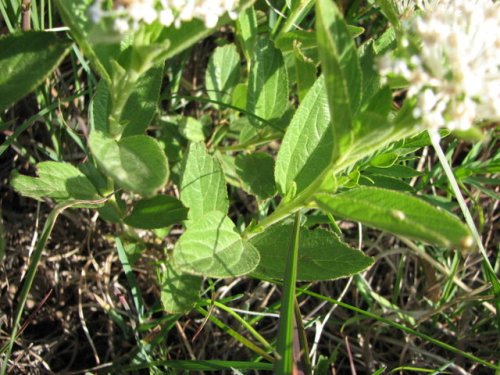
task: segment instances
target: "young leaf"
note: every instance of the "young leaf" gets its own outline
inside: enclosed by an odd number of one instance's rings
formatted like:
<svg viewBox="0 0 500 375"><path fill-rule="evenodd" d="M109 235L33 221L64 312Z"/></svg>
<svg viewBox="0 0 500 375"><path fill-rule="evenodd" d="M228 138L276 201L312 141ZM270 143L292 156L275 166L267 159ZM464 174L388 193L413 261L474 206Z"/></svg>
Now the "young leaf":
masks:
<svg viewBox="0 0 500 375"><path fill-rule="evenodd" d="M337 217L354 220L370 226L396 234L439 245L450 247L466 248L470 246L470 235L466 226L456 217L448 212L433 206L418 198L408 194L387 189L364 187L333 195L324 193L319 194L315 197L315 201L321 209Z"/></svg>
<svg viewBox="0 0 500 375"><path fill-rule="evenodd" d="M361 272L373 263L372 258L366 256L360 251L351 248L345 243L339 240L335 234L321 229L311 231L301 227L300 232L297 280L308 281L331 280L352 275ZM281 225L269 228L264 232L251 239L251 243L256 247L260 254L261 260L257 268L252 272L252 276L263 278L282 279L290 245L292 225Z"/></svg>
<svg viewBox="0 0 500 375"><path fill-rule="evenodd" d="M288 106L288 101L289 93L287 72L281 52L276 48L270 40L266 39L260 39L256 45L255 52L249 79L247 102L248 111L262 118L271 122L276 121L284 114ZM250 121L254 126L261 127L264 125L253 117L249 117Z"/></svg>
<svg viewBox="0 0 500 375"><path fill-rule="evenodd" d="M184 272L216 278L233 277L249 273L259 264L259 253L251 244L243 240L237 232L233 223L224 213L217 211L212 211L202 216L197 216L195 220L189 223L188 228L176 244L173 257L174 265Z"/></svg>
<svg viewBox="0 0 500 375"><path fill-rule="evenodd" d="M236 172L241 180L246 191L256 195L263 199L269 198L275 194L276 190L276 186L274 180L274 160L269 154L261 152L257 152L252 154L239 154L235 162Z"/></svg>
<svg viewBox="0 0 500 375"><path fill-rule="evenodd" d="M299 43L295 43L294 45L295 67L297 80L298 92L299 100L302 101L311 87L312 87L317 78L316 70L316 66L313 61L305 56L301 47Z"/></svg>
<svg viewBox="0 0 500 375"><path fill-rule="evenodd" d="M254 53L256 41L258 34L257 27L258 29L257 19L254 7L252 5L240 13L236 24L237 30L237 36L247 61L249 63Z"/></svg>
<svg viewBox="0 0 500 375"><path fill-rule="evenodd" d="M166 227L175 224L177 224L187 219L188 209L178 200L175 197L162 195L159 195L149 199L144 199L136 203L131 213L123 220L126 224L136 228L147 229L154 229Z"/></svg>
<svg viewBox="0 0 500 375"><path fill-rule="evenodd" d="M66 54L71 44L58 38L55 33L45 32L28 32L20 34L0 37L0 112L35 89L42 81L47 76L54 70Z"/></svg>
<svg viewBox="0 0 500 375"><path fill-rule="evenodd" d="M161 294L161 301L166 312L173 314L188 312L195 304L199 297L199 293L202 279L198 276L186 274L175 270L171 263L169 261L165 266L164 273L160 274Z"/></svg>
<svg viewBox="0 0 500 375"><path fill-rule="evenodd" d="M240 58L235 45L231 44L220 47L217 47L210 58L207 70L205 75L206 89L210 99L226 104L231 102L231 96L235 86L239 83L240 69Z"/></svg>
<svg viewBox="0 0 500 375"><path fill-rule="evenodd" d="M308 186L331 165L332 159L333 136L330 125L330 115L324 79L321 75L310 90L296 112L286 132L276 160L275 177L281 194L286 194L294 181L297 185L297 192L301 191Z"/></svg>
<svg viewBox="0 0 500 375"><path fill-rule="evenodd" d="M332 0L317 0L317 12L316 21L318 45L327 88L337 154L341 153L350 143L353 118L359 107L361 100L362 76L357 50L351 35L339 9Z"/></svg>
<svg viewBox="0 0 500 375"><path fill-rule="evenodd" d="M101 132L95 131L90 133L89 144L95 158L99 166L108 176L112 177L119 186L123 188L140 194L143 196L150 196L166 184L169 174L167 159L165 154L156 140L148 136L143 135L139 135L123 138L118 141L108 137Z"/></svg>
<svg viewBox="0 0 500 375"><path fill-rule="evenodd" d="M11 185L15 191L24 196L39 200L41 200L46 197L61 201L73 199L78 200L92 200L100 198L94 186L86 176L71 164L60 162L46 161L37 164L38 177L33 177L21 175L16 171L12 172Z"/></svg>
<svg viewBox="0 0 500 375"><path fill-rule="evenodd" d="M224 176L220 163L213 156L209 155L203 143L192 143L189 147L184 159L182 175L180 187L181 191L181 200L190 209L189 214L189 219L198 218L207 213L216 210L226 214L229 206Z"/></svg>

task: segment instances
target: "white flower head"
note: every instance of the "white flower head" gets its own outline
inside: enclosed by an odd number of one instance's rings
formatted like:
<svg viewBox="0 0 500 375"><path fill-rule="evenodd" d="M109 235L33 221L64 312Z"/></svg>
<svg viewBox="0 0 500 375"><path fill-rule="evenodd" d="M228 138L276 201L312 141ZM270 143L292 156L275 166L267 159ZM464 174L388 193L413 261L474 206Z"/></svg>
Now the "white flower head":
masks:
<svg viewBox="0 0 500 375"><path fill-rule="evenodd" d="M380 71L383 76L392 73L404 77L409 83L407 96L417 98L417 107L414 114L428 130L446 127L451 130L467 130L480 120L496 121L500 120L500 4L491 0L436 0L430 9L430 1L425 2L429 8L421 8L422 12L416 13L406 26L409 35L414 35L419 43L417 54L409 53L409 49L403 50L403 57L395 58L384 57Z"/></svg>
<svg viewBox="0 0 500 375"><path fill-rule="evenodd" d="M104 9L104 4L103 0L96 0L89 9L89 16L94 23L98 22L103 18L110 18L114 19L114 29L121 33L137 29L142 24L151 24L157 21L162 25L168 27L172 25L176 27L180 27L182 23L197 19L202 20L207 28L212 28L216 26L220 18L227 14L234 20L237 16L236 9L238 5L238 0L117 0L113 1L113 9Z"/></svg>

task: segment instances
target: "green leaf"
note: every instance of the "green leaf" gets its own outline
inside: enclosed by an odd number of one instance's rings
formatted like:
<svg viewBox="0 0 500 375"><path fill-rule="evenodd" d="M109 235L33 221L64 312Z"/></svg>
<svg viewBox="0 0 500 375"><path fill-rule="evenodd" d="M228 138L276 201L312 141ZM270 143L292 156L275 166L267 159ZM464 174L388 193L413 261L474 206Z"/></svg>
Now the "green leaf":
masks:
<svg viewBox="0 0 500 375"><path fill-rule="evenodd" d="M248 111L262 118L271 122L276 122L285 112L288 106L288 101L289 93L287 72L281 51L274 47L273 43L269 40L263 38L258 41L256 47L249 78L247 102ZM255 126L260 127L265 126L261 122L250 116L250 122Z"/></svg>
<svg viewBox="0 0 500 375"><path fill-rule="evenodd" d="M158 142L154 139L148 136L142 135L130 136L117 141L104 135L103 132L95 131L90 133L89 144L93 154L100 168L109 176L121 187L127 190L141 194L143 196L150 196L165 185L168 179L169 173L167 159Z"/></svg>
<svg viewBox="0 0 500 375"><path fill-rule="evenodd" d="M276 191L276 186L274 180L274 160L269 154L261 152L257 152L252 154L241 154L237 156L235 163L237 173L243 184L244 189L248 192L256 195L263 199L272 197Z"/></svg>
<svg viewBox="0 0 500 375"><path fill-rule="evenodd" d="M98 84L96 88L95 94L90 103L89 112L89 120L91 128L91 131L98 131L108 135L109 131L109 116L111 112L112 107L111 98L108 85L105 80L101 80Z"/></svg>
<svg viewBox="0 0 500 375"><path fill-rule="evenodd" d="M174 224L178 224L187 218L188 209L177 199L175 197L162 195L159 195L149 199L144 199L136 203L131 213L124 220L125 223L136 228L147 229L154 229L166 227Z"/></svg>
<svg viewBox="0 0 500 375"><path fill-rule="evenodd" d="M256 249L249 243L243 240L237 232L233 223L224 213L217 211L212 211L198 217L187 225L187 229L176 244L173 257L174 264L183 272L217 278L232 277L246 274L254 270L259 262L259 255Z"/></svg>
<svg viewBox="0 0 500 375"><path fill-rule="evenodd" d="M182 175L180 187L181 200L186 206L190 208L189 214L189 218L197 218L211 211L219 211L227 214L229 204L223 171L217 159L209 155L203 143L192 143L189 147L184 159Z"/></svg>
<svg viewBox="0 0 500 375"><path fill-rule="evenodd" d="M227 104L231 102L231 95L236 85L238 84L240 75L240 57L234 44L230 44L221 47L217 47L210 58L208 66L205 75L206 90L210 99Z"/></svg>
<svg viewBox="0 0 500 375"><path fill-rule="evenodd" d="M192 309L199 298L199 293L201 285L202 279L198 276L191 275L176 271L169 261L165 266L165 268L160 276L161 292L161 301L166 312L172 314L185 313Z"/></svg>
<svg viewBox="0 0 500 375"><path fill-rule="evenodd" d="M238 38L246 59L249 63L251 60L251 58L254 54L256 39L258 35L258 29L257 19L254 7L251 6L246 9L240 13L236 24L237 32L236 34Z"/></svg>
<svg viewBox="0 0 500 375"><path fill-rule="evenodd" d="M315 196L315 201L321 209L338 217L354 220L370 226L396 234L442 246L464 248L470 243L470 235L466 226L456 217L448 212L433 206L412 195L387 189L365 187L344 192L336 195L322 193Z"/></svg>
<svg viewBox="0 0 500 375"><path fill-rule="evenodd" d="M92 200L100 198L95 188L88 178L74 166L69 163L48 161L36 164L38 177L33 177L21 175L16 171L12 172L11 185L15 191L24 196L39 200L47 197L55 199L57 201L64 201L72 199L81 200Z"/></svg>
<svg viewBox="0 0 500 375"><path fill-rule="evenodd" d="M351 248L337 237L334 233L319 229L313 231L301 228L300 232L297 280L308 281L331 280L352 275L361 272L373 263L373 259L365 255L360 251ZM257 268L252 272L252 276L263 278L282 279L291 241L292 225L282 225L269 228L264 232L251 239L251 243L256 247L260 254L261 260Z"/></svg>
<svg viewBox="0 0 500 375"><path fill-rule="evenodd" d="M331 165L332 159L333 136L330 125L330 115L324 79L321 75L310 90L296 112L286 132L276 160L275 177L279 190L283 195L288 192L293 182L297 184L297 193L306 188Z"/></svg>
<svg viewBox="0 0 500 375"><path fill-rule="evenodd" d="M200 121L192 117L188 116L183 116L179 123L179 132L188 140L194 142L203 142L206 137L205 131L206 132L204 124Z"/></svg>
<svg viewBox="0 0 500 375"><path fill-rule="evenodd" d="M317 0L317 12L316 21L318 45L322 64L322 69L325 76L334 133L334 137L337 155L342 153L351 143L351 132L353 124L353 118L361 102L362 74L357 49L343 17L336 4L331 0Z"/></svg>
<svg viewBox="0 0 500 375"><path fill-rule="evenodd" d="M314 62L310 59L305 56L299 43L295 43L294 46L295 66L296 72L299 100L302 101L311 87L312 87L315 82L317 78L316 66Z"/></svg>
<svg viewBox="0 0 500 375"><path fill-rule="evenodd" d="M151 122L157 110L163 76L163 65L158 67L154 67L141 76L136 83L135 87L127 101L123 111L121 114L120 121L125 127L122 137L127 137L133 135L140 135L144 133Z"/></svg>
<svg viewBox="0 0 500 375"><path fill-rule="evenodd" d="M59 64L68 51L71 44L57 37L55 33L47 32L27 32L19 34L4 36L0 38L0 111L6 108L20 99L35 89Z"/></svg>

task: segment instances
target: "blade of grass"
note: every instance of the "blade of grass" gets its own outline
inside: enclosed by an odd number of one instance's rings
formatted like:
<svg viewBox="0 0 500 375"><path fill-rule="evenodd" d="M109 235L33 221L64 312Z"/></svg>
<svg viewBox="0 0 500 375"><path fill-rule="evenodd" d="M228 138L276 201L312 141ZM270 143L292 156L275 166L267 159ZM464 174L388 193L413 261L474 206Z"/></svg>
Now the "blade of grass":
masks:
<svg viewBox="0 0 500 375"><path fill-rule="evenodd" d="M264 350L240 334L212 315L204 309L198 306L196 309L199 313L206 317L213 323L222 330L229 335L246 347L272 363L275 359Z"/></svg>
<svg viewBox="0 0 500 375"><path fill-rule="evenodd" d="M87 206L94 205L98 206L106 202L111 197L104 197L106 198L90 201L83 201L77 200L61 203L54 207L48 216L43 229L39 240L32 255L26 276L20 294L20 298L9 339L7 343L0 351L0 353L5 353L0 371L0 375L5 375L7 371L9 361L15 341L17 338L19 330L19 326L24 310L25 305L35 277L36 271L44 249L47 243L56 221L59 215L68 208L84 204Z"/></svg>
<svg viewBox="0 0 500 375"><path fill-rule="evenodd" d="M153 366L162 366L176 370L195 371L219 371L235 369L238 370L251 370L272 371L272 364L268 363L233 361L211 360L190 361L188 360L174 360L172 361L164 360L162 361L156 361L148 363L140 364L119 368L118 370L125 372L135 371L149 368Z"/></svg>
<svg viewBox="0 0 500 375"><path fill-rule="evenodd" d="M348 304L322 295L302 288L297 288L297 291L303 292L305 294L328 302L358 313L369 318L383 323L409 334L416 336L425 341L429 342L450 352L458 355L489 368L500 371L500 366L493 364L470 353L465 352L449 344L445 343L430 336L385 318L373 313L369 312Z"/></svg>
<svg viewBox="0 0 500 375"><path fill-rule="evenodd" d="M280 312L280 317L277 342L277 350L279 358L275 365L274 372L278 375L283 375L292 374L294 369L294 357L293 353L294 335L294 307L296 298L295 294L296 286L297 267L300 232L300 214L298 211L295 215L293 229L285 272L284 278L282 304Z"/></svg>
<svg viewBox="0 0 500 375"><path fill-rule="evenodd" d="M493 292L495 297L496 317L498 329L500 330L500 282L494 270L489 261L488 256L484 247L479 233L475 225L474 221L459 187L457 181L440 144L441 137L437 131L429 131L429 134L431 142L442 167L448 179L451 188L458 202L463 215L468 226L472 233L475 242L483 258L483 266L486 277L493 287Z"/></svg>
<svg viewBox="0 0 500 375"><path fill-rule="evenodd" d="M142 323L145 309L143 299L139 287L135 278L134 273L128 259L128 257L121 241L117 236L115 239L116 246L118 253L119 258L126 276L127 280L129 284L132 296L139 320L139 323Z"/></svg>

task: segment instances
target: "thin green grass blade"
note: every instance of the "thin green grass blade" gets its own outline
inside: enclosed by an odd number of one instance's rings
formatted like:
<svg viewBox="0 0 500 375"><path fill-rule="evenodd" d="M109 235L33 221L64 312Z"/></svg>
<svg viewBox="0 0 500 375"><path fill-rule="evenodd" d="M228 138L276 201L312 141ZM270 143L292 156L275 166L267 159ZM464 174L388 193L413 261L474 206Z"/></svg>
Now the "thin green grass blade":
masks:
<svg viewBox="0 0 500 375"><path fill-rule="evenodd" d="M298 211L295 216L292 235L287 263L284 278L282 304L280 312L280 318L277 343L277 350L279 358L275 365L274 372L278 375L287 375L293 373L294 365L293 347L294 333L295 296L297 272L297 267L299 247L300 225L300 214Z"/></svg>
<svg viewBox="0 0 500 375"><path fill-rule="evenodd" d="M171 369L189 371L204 371L208 372L215 371L232 370L230 369L248 371L252 370L271 371L272 369L272 364L268 363L253 362L235 361L209 360L192 361L188 360L178 360L170 361L167 360L163 361L157 361L141 364L124 367L116 369L125 372L130 372L150 368L154 366L163 366Z"/></svg>
<svg viewBox="0 0 500 375"><path fill-rule="evenodd" d="M264 350L237 332L215 317L206 310L200 307L196 307L196 310L201 314L209 319L209 320L226 333L245 346L249 349L271 362L276 360L271 356Z"/></svg>
<svg viewBox="0 0 500 375"><path fill-rule="evenodd" d="M347 309L358 313L371 319L376 320L409 334L416 336L443 349L468 359L472 361L494 370L500 371L500 365L493 364L470 353L462 351L451 345L443 342L425 334L375 314L361 309L343 302L327 297L321 295L301 288L297 288L297 291L303 292L305 294L320 299Z"/></svg>
<svg viewBox="0 0 500 375"><path fill-rule="evenodd" d="M138 314L139 322L142 322L145 309L143 299L137 282L132 268L129 262L127 254L120 239L121 238L116 237L115 240L119 258L121 263L131 290L132 296L137 313Z"/></svg>

